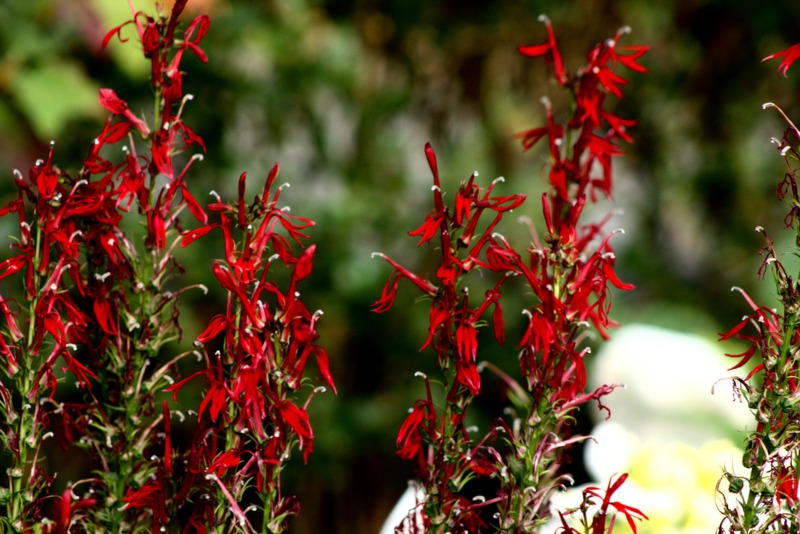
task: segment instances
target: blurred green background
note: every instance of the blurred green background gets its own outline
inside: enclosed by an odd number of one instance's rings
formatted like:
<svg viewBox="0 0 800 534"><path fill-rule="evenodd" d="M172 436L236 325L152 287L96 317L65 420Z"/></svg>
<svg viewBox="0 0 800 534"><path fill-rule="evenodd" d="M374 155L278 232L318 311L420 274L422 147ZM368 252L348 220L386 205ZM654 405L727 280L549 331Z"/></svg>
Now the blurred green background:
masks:
<svg viewBox="0 0 800 534"><path fill-rule="evenodd" d="M615 296L613 316L621 322L644 321L712 338L739 320L746 306L730 288L734 284L769 299L770 283L755 280L761 242L753 227L758 224L777 237L785 210L773 197L783 169L769 137L782 134L783 124L775 113L760 110L763 102L772 101L797 118L799 70L786 79L776 74L777 62L762 64L760 59L800 40L800 4L794 1L704 0L328 0L189 0L189 11L211 14L211 30L203 43L208 65L186 55L184 90L194 95L183 118L205 141L209 150L188 181L198 199L211 189L233 199L239 173L247 170L254 193L274 161L281 161L281 178L292 184L282 197L295 213L318 221L311 233L317 247L314 273L301 289L308 306L325 310L320 329L340 395L317 396L310 409L317 438L308 466L294 465L287 475L288 490L299 494L304 511L293 523L292 532L376 532L414 471L394 455L395 431L422 388L413 371L433 369L431 354L417 351L425 338L427 309L409 288L401 288L395 309L382 316L369 312L390 271L386 264L369 256L379 250L427 275L435 270L435 258L407 235L430 209L430 178L422 148L427 140L436 148L445 184L453 189L475 169L487 181L505 175L502 192L530 195L520 214L536 219L547 157L541 150L523 154L512 134L543 122L540 96L557 93L542 61L518 56L516 45L541 43L546 33L536 17L545 12L552 21L568 66L577 67L591 46L627 24L634 30L622 43L653 46L644 61L651 74L632 76L624 101L611 103L617 114L638 120L634 143L616 163L616 205L625 211L608 228L623 226L627 234L615 238L620 277L637 285L635 292ZM107 114L96 101L99 87L112 87L137 110L150 109L148 71L134 42L98 47L106 30L130 17L126 0L7 0L0 3L0 163L2 199L12 194L12 169L27 170L55 139L58 166L76 171ZM510 344L503 348L488 346L483 355L513 372L525 293L519 292L518 306L506 305ZM182 257L191 280L214 286L210 264L219 255L207 246ZM188 345L215 307L214 292L205 300L190 301L185 315ZM524 242L525 230L509 218L502 232ZM598 219L612 207L603 202L594 212ZM142 0L136 5L152 12L152 4Z"/></svg>

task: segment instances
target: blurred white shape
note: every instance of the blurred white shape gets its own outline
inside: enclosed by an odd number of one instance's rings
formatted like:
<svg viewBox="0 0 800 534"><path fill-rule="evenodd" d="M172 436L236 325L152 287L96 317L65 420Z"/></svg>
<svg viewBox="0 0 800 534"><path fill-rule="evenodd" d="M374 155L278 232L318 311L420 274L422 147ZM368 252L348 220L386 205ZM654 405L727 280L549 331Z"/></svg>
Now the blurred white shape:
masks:
<svg viewBox="0 0 800 534"><path fill-rule="evenodd" d="M594 427L592 434L594 441L589 441L585 450L585 464L596 481L607 481L613 476L625 472L629 467L632 458L641 445L641 440L634 434L630 432L622 425L613 421L604 421Z"/></svg>
<svg viewBox="0 0 800 534"><path fill-rule="evenodd" d="M586 467L601 488L614 474L628 472L631 476L620 489L620 501L641 509L651 520L641 523L640 534L692 534L713 531L721 519L717 506L716 484L725 468L741 472L741 450L730 439L754 422L746 405L734 392L727 367L736 362L724 358L725 347L700 337L652 326L634 324L620 328L598 353L590 374L591 387L607 384L625 384L602 400L611 410L611 420L604 420L606 412L596 413L598 422L592 433L596 441L588 441L585 453Z"/></svg>
<svg viewBox="0 0 800 534"><path fill-rule="evenodd" d="M643 441L680 441L697 446L730 433L732 429L743 429L753 421L746 405L734 394L731 380L722 380L731 375L726 364L732 365L735 361L726 362L722 345L694 335L676 332L653 326L633 324L622 328L612 334L611 341L603 345L597 356L590 378L592 388L604 384L625 384L625 388L619 388L602 401L611 409L613 421L620 424Z"/></svg>
<svg viewBox="0 0 800 534"><path fill-rule="evenodd" d="M417 483L412 481L396 503L380 530L379 534L395 534L395 528L407 517L411 517L411 524L407 521L400 532L403 534L415 534L424 532L424 527L420 504L425 496L422 487Z"/></svg>

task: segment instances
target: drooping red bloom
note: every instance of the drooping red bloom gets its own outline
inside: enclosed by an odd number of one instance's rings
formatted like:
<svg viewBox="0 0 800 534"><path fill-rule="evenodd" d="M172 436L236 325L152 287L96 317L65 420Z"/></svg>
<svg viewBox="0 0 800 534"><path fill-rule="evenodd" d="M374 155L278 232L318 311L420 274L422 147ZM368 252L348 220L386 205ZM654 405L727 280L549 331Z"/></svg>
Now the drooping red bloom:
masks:
<svg viewBox="0 0 800 534"><path fill-rule="evenodd" d="M102 88L99 92L99 101L102 106L115 115L122 115L145 137L149 135L150 131L144 120L137 117L129 108L128 103L119 98L114 90L109 88Z"/></svg>
<svg viewBox="0 0 800 534"><path fill-rule="evenodd" d="M788 70L796 60L800 59L800 44L795 44L782 51L772 54L762 59L764 61L781 58L781 62L777 70L787 77Z"/></svg>
<svg viewBox="0 0 800 534"><path fill-rule="evenodd" d="M647 515L637 508L630 506L618 501L612 501L611 498L619 489L628 477L627 473L619 476L615 479L612 477L609 481L605 491L596 486L590 486L584 489L584 493L601 500L600 508L600 512L596 514L592 526L592 534L602 534L606 532L606 518L608 515L609 507L613 508L616 512L623 514L627 522L634 534L637 532L635 519L648 519Z"/></svg>

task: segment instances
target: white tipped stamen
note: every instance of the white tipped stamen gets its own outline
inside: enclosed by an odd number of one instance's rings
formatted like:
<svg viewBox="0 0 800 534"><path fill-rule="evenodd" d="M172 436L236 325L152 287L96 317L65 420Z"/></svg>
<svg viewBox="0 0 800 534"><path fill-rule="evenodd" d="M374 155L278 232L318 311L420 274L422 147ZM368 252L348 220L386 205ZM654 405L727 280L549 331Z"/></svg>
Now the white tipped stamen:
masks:
<svg viewBox="0 0 800 534"><path fill-rule="evenodd" d="M762 233L764 232L764 228L763 227L759 225L760 226L756 226L755 229L756 232Z"/></svg>
<svg viewBox="0 0 800 534"><path fill-rule="evenodd" d="M500 177L495 178L492 183L493 185L499 183L503 183L505 182L505 178L502 176L498 176Z"/></svg>
<svg viewBox="0 0 800 534"><path fill-rule="evenodd" d="M427 379L427 375L424 373L420 371L418 371L414 373L414 377L419 377L425 379Z"/></svg>

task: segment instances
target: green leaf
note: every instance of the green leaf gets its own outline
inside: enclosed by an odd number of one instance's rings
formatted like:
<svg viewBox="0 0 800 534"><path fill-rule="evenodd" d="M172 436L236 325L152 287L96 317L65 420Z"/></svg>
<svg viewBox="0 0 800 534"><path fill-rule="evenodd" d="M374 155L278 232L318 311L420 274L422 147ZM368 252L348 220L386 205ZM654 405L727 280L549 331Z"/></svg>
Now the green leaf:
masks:
<svg viewBox="0 0 800 534"><path fill-rule="evenodd" d="M21 110L27 117L37 137L44 142L59 137L70 120L86 117L102 117L101 109L97 101L97 87L76 64L68 62L49 63L36 67L18 71L11 80L10 89Z"/></svg>

